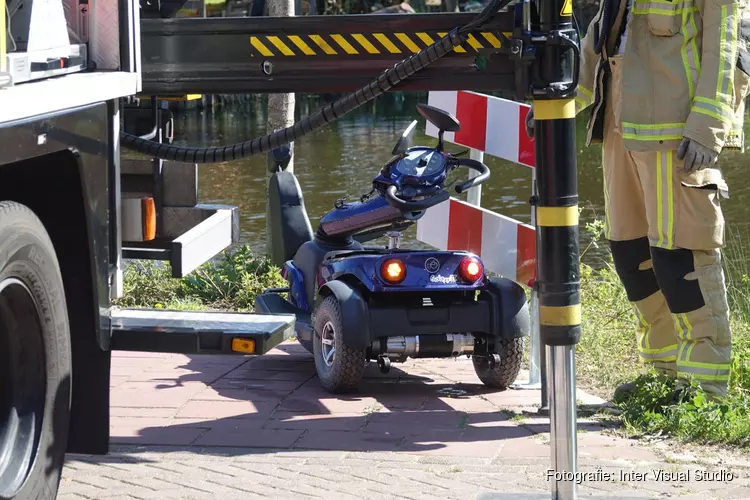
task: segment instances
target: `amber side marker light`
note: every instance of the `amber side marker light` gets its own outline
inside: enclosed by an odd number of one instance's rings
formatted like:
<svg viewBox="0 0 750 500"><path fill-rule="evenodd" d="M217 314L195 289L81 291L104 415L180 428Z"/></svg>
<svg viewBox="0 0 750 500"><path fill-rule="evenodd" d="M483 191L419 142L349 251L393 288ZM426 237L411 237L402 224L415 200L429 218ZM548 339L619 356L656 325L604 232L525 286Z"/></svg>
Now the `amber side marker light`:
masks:
<svg viewBox="0 0 750 500"><path fill-rule="evenodd" d="M459 266L459 274L462 279L468 282L473 283L480 279L483 275L483 265L476 257L465 257L461 262Z"/></svg>
<svg viewBox="0 0 750 500"><path fill-rule="evenodd" d="M232 351L237 352L249 354L255 353L255 341L252 339L232 338Z"/></svg>
<svg viewBox="0 0 750 500"><path fill-rule="evenodd" d="M154 198L150 197L146 197L142 199L143 229L143 241L149 241L154 240L156 236L156 215Z"/></svg>
<svg viewBox="0 0 750 500"><path fill-rule="evenodd" d="M384 280L392 284L396 284L401 282L405 279L406 273L406 268L403 262L398 259L389 259L384 262L381 267L381 275Z"/></svg>

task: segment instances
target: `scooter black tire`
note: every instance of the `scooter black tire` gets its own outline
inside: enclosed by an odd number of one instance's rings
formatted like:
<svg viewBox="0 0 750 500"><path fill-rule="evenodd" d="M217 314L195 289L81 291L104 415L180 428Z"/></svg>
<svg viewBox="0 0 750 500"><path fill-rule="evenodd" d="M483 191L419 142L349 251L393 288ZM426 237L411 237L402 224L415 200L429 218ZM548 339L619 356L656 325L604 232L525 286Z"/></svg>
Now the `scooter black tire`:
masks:
<svg viewBox="0 0 750 500"><path fill-rule="evenodd" d="M52 500L56 498L67 446L70 416L72 375L70 333L64 287L59 265L53 245L41 221L29 208L14 202L0 202L0 386L5 389L0 397L0 444L0 495L0 500Z"/></svg>
<svg viewBox="0 0 750 500"><path fill-rule="evenodd" d="M343 393L356 388L363 377L365 367L366 349L358 349L347 346L344 340L340 304L335 296L331 295L323 300L314 315L313 353L317 372L320 383L330 393ZM329 324L333 329L333 341L335 349L332 362L328 364L324 359L322 336L324 331Z"/></svg>
<svg viewBox="0 0 750 500"><path fill-rule="evenodd" d="M481 356L474 356L472 359L475 372L478 377L484 385L491 388L504 390L508 388L517 378L522 365L524 348L524 337L507 339L503 338L497 340L500 361L492 366L487 357Z"/></svg>

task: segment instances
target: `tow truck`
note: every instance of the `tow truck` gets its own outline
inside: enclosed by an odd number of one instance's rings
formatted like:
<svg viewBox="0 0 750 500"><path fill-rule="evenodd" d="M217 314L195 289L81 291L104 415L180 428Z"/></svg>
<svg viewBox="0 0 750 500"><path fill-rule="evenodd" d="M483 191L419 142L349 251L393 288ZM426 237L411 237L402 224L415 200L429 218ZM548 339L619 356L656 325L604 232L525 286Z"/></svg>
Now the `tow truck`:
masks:
<svg viewBox="0 0 750 500"><path fill-rule="evenodd" d="M538 287L542 340L548 347L553 436L568 443L553 453L556 470L575 470L575 424L573 348L580 335L577 245L575 139L572 109L579 60L578 37L572 23L572 0L492 0L481 13L220 18L175 18L185 0L0 0L0 499L55 499L66 453L107 454L109 445L109 382L112 350L261 355L293 335L294 315L187 312L119 309L111 305L123 292L123 265L128 258L168 261L175 277L182 277L238 241L238 207L199 203L196 165L266 153L294 141L388 91L465 90L514 92L518 98L535 100L538 194L532 201L537 207ZM266 93L274 92L350 93L288 128L242 143L215 148L183 148L171 144L177 132L167 103L201 94ZM552 493L575 498L575 484L555 482Z"/></svg>

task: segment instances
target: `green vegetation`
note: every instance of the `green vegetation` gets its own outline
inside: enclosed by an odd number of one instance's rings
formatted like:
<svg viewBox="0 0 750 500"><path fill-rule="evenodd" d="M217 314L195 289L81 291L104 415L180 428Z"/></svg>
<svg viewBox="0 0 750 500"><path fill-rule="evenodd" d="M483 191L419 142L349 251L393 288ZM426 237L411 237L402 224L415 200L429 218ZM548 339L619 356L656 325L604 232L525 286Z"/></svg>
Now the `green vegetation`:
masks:
<svg viewBox="0 0 750 500"><path fill-rule="evenodd" d="M613 267L610 254L595 267L581 264L581 278L583 317L583 331L576 358L578 380L585 389L609 400L615 388L621 382L636 380L637 388L632 398L617 405L625 431L632 436L657 435L669 435L680 440L700 443L729 444L750 448L750 261L744 253L741 239L728 232L731 236L724 254L725 269L729 295L733 341L733 355L729 394L722 401L708 401L700 390L692 401L669 404L675 389L673 381L665 380L654 373L644 373L637 356L635 333L635 316ZM598 220L585 228L592 234L592 245L600 245L603 226Z"/></svg>
<svg viewBox="0 0 750 500"><path fill-rule="evenodd" d="M724 254L730 301L734 348L729 394L723 401L709 402L700 394L691 401L668 406L673 390L671 382L662 380L652 373L643 373L637 355L634 326L635 317L608 255L593 265L581 264L583 319L583 335L577 349L577 374L580 385L587 390L609 400L614 389L620 382L637 379L638 390L628 402L617 404L624 430L631 435L669 435L682 440L706 443L725 443L750 448L750 260L743 252L743 244L737 236L732 235ZM217 309L245 311L252 310L255 298L263 289L285 285L279 270L268 259L254 255L248 247L241 246L204 265L189 276L181 279L172 279L169 266L134 261L125 272L125 295L117 304L123 307L145 307L175 309ZM582 250L582 259L590 248L601 245L603 224L599 220L585 227L592 237L589 247Z"/></svg>
<svg viewBox="0 0 750 500"><path fill-rule="evenodd" d="M189 275L180 279L172 279L170 266L150 261L133 261L124 273L124 295L116 304L122 307L136 307L189 310L208 309L247 312L253 309L255 297L265 289L286 286L278 267L274 266L268 258L255 256L248 246L240 246L224 253L216 259L206 263Z"/></svg>

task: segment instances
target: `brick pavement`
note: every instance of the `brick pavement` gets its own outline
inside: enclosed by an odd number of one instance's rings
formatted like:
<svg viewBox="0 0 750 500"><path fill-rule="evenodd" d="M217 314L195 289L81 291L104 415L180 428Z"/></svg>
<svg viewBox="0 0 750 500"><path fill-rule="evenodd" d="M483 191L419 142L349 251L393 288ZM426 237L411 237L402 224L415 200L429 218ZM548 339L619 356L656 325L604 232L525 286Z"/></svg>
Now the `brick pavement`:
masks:
<svg viewBox="0 0 750 500"><path fill-rule="evenodd" d="M174 499L337 498L458 498L465 500L493 492L538 493L549 499L550 484L545 474L550 465L549 419L522 413L537 408L540 394L534 390L492 392L480 384L468 360L411 360L382 375L372 363L358 393L335 397L319 388L311 355L292 341L262 357L191 356L145 353L114 353L111 382L111 453L104 457L69 455L58 500L102 499L119 500ZM670 454L670 450L608 435L605 429L594 421L579 418L578 471L592 473L578 487L579 494L607 497L708 499L713 498L750 498L750 461L742 457L736 460L687 457ZM697 481L696 471L717 470L720 481ZM693 477L654 478L654 471L693 473ZM578 389L577 399L594 404L601 401ZM465 392L452 398L443 393L444 389L458 389ZM644 472L645 478L621 477L620 473Z"/></svg>

